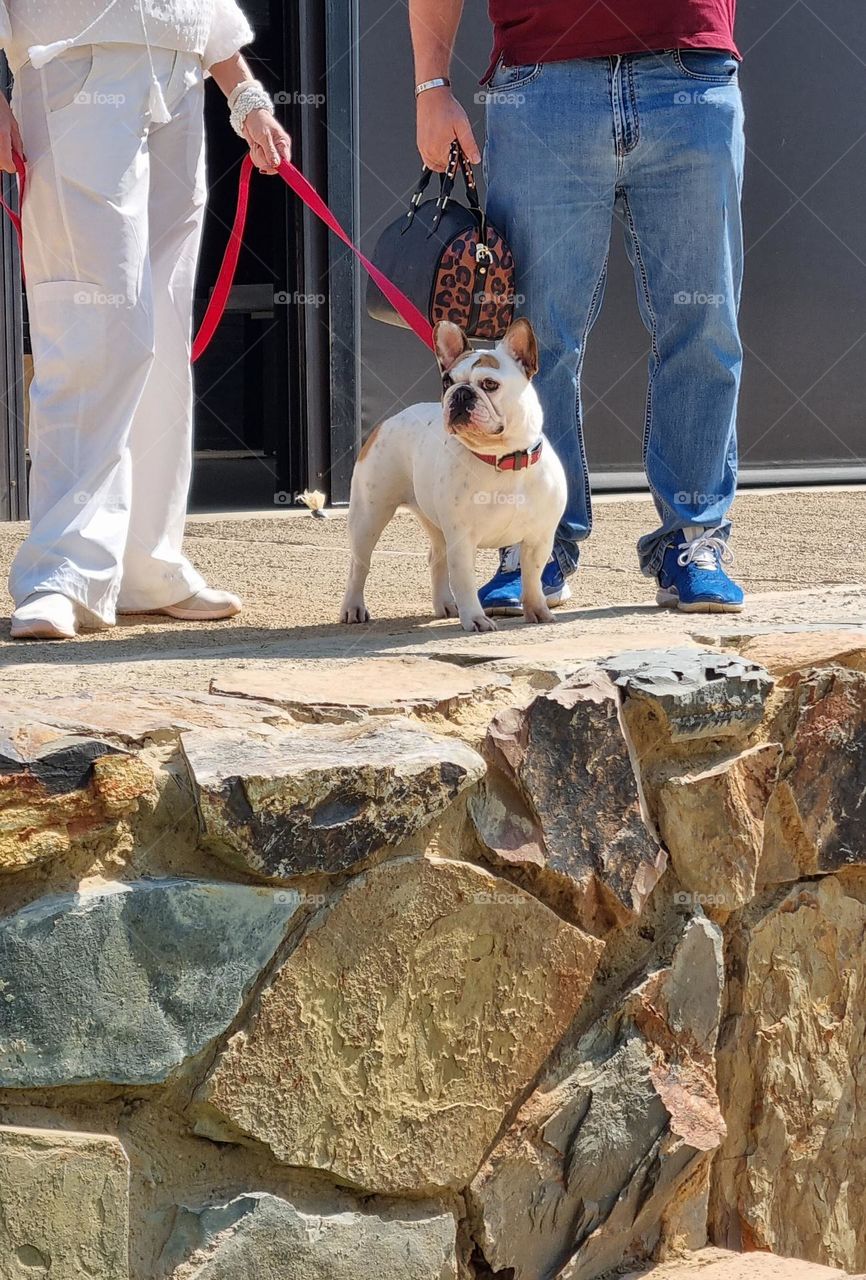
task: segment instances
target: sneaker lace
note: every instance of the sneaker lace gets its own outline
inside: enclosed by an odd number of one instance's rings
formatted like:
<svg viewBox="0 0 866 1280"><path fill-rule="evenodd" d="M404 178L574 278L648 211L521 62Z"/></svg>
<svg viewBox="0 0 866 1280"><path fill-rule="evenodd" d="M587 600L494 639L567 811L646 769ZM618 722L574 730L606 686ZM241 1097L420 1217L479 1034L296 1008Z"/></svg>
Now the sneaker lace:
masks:
<svg viewBox="0 0 866 1280"><path fill-rule="evenodd" d="M702 534L678 544L678 564L682 567L692 564L701 569L716 570L722 564L734 562L734 554L718 527L706 531Z"/></svg>
<svg viewBox="0 0 866 1280"><path fill-rule="evenodd" d="M498 572L501 574L518 571L520 567L520 548L519 543L500 549L499 568Z"/></svg>

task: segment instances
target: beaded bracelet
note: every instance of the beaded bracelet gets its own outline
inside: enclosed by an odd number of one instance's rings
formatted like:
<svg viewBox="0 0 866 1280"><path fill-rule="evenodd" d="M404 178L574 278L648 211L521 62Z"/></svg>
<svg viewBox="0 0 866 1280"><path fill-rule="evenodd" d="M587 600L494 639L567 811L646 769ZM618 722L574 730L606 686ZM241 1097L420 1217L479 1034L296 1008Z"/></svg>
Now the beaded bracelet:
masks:
<svg viewBox="0 0 866 1280"><path fill-rule="evenodd" d="M232 128L239 136L244 137L243 127L247 117L253 110L262 109L270 112L274 111L274 103L259 81L246 81L237 86L230 94L228 100Z"/></svg>

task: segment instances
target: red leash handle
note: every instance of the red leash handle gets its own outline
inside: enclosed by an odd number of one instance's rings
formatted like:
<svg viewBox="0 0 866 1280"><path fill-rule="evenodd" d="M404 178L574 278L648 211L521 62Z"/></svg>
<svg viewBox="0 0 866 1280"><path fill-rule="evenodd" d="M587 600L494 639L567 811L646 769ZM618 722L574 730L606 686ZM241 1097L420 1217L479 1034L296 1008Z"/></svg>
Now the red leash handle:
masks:
<svg viewBox="0 0 866 1280"><path fill-rule="evenodd" d="M285 183L321 221L349 247L407 325L429 349L434 350L431 324L410 299L387 278L356 246L315 188L293 164L283 161L278 171ZM244 234L249 204L251 176L254 170L252 159L248 154L243 160L240 173L237 208L223 262L200 329L193 345L192 358L193 364L199 359L211 342L226 309L235 276Z"/></svg>

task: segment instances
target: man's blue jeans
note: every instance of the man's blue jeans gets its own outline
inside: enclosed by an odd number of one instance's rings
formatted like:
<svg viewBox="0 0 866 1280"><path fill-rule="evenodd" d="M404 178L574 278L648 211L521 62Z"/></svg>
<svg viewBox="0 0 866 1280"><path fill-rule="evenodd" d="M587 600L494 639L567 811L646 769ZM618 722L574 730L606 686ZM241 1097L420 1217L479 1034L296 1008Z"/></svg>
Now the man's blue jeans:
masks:
<svg viewBox="0 0 866 1280"><path fill-rule="evenodd" d="M536 329L541 355L537 386L545 413L545 430L563 460L569 484L568 506L557 536L556 555L566 573L577 564L578 545L592 529L591 498L583 439L580 382L586 340L602 303L613 218L621 221L634 270L641 316L652 337L642 455L661 525L637 544L641 568L649 577L657 572L665 550L684 526L730 527L727 516L736 488L736 414L742 359L737 320L743 267L741 196L744 155L743 112L735 58L721 52L683 50L522 66L498 66L488 90L486 166L489 217L511 243L517 263L518 314L528 315Z"/></svg>

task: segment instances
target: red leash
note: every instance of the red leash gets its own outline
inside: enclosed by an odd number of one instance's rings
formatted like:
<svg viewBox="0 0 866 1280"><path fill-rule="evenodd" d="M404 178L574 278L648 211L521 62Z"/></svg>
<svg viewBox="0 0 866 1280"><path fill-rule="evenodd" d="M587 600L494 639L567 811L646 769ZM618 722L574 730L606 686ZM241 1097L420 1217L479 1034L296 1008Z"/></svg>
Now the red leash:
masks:
<svg viewBox="0 0 866 1280"><path fill-rule="evenodd" d="M403 292L396 287L355 245L317 191L294 165L285 161L280 165L279 175L321 221L349 247L408 326L430 350L434 349L431 326L428 320ZM193 363L203 354L212 339L226 308L233 282L243 239L249 202L250 182L254 167L250 156L245 156L241 167L236 215L223 262L203 321L193 347Z"/></svg>
<svg viewBox="0 0 866 1280"><path fill-rule="evenodd" d="M294 165L284 161L280 166L279 173L285 183L352 251L409 327L429 349L434 350L431 324L407 296L390 281L361 251L352 241L321 196ZM237 206L234 221L220 271L201 326L193 344L192 363L197 362L209 345L224 314L234 281L244 235L249 204L251 177L255 167L248 154L241 165ZM26 170L23 159L16 154L14 158L19 178L19 209L23 203L26 186ZM22 232L20 216L0 197L0 202L14 225L21 246Z"/></svg>
<svg viewBox="0 0 866 1280"><path fill-rule="evenodd" d="M23 159L17 152L13 152L13 158L17 171L19 183L19 210L22 206L26 188L26 167ZM20 215L0 196L0 204L9 217L16 231L20 249L22 249L23 239L21 219ZM22 253L22 272L23 270L23 251Z"/></svg>

